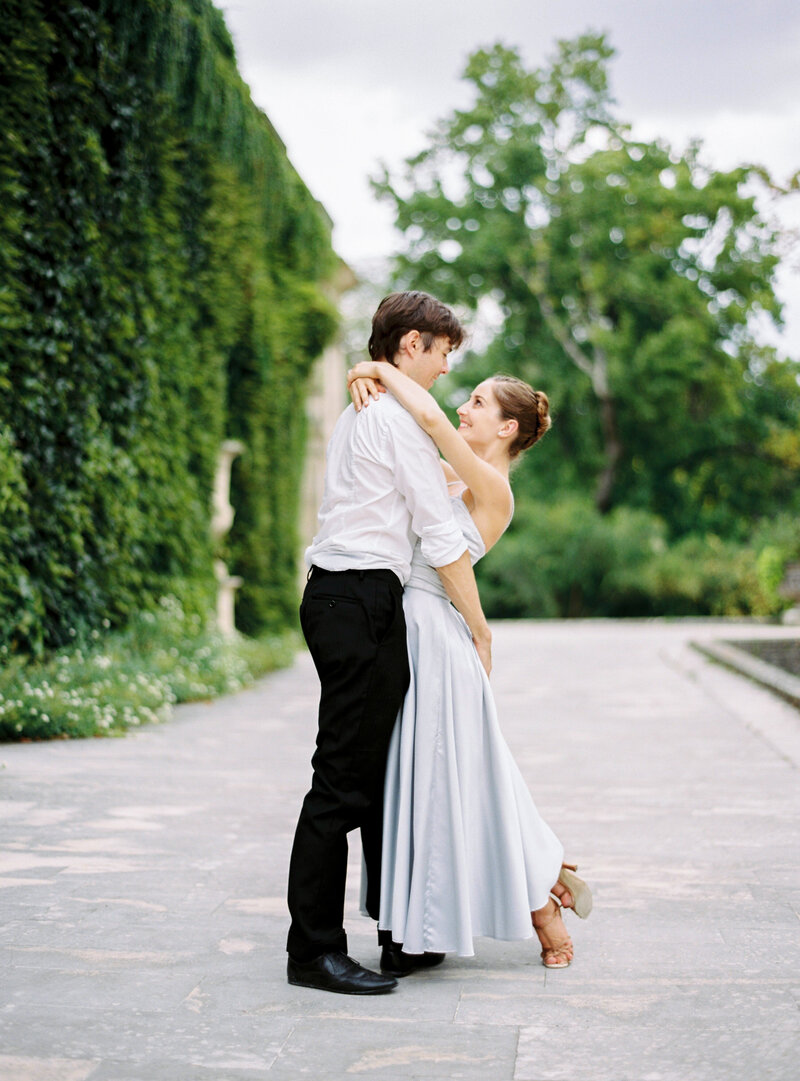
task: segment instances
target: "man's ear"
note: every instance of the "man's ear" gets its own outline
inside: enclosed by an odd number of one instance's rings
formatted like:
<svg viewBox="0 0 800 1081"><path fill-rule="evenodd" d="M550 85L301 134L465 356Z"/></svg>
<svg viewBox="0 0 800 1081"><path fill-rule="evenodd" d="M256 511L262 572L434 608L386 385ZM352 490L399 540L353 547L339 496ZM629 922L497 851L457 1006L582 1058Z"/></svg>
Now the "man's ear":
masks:
<svg viewBox="0 0 800 1081"><path fill-rule="evenodd" d="M402 336L398 345L398 351L411 356L418 350L421 340L421 336L418 330L412 329Z"/></svg>

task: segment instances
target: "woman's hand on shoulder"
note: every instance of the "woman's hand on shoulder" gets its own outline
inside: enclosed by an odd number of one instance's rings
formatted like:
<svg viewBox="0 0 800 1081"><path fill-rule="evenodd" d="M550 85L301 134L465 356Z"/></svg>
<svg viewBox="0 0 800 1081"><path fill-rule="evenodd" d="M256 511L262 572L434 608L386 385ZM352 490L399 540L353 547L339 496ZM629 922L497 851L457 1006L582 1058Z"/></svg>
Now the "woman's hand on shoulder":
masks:
<svg viewBox="0 0 800 1081"><path fill-rule="evenodd" d="M380 393L385 393L386 388L379 382L379 364L372 360L360 362L347 372L348 389L356 411L358 412L369 404L370 399L377 399Z"/></svg>
<svg viewBox="0 0 800 1081"><path fill-rule="evenodd" d="M374 379L368 378L357 377L349 383L349 393L355 408L356 412L360 412L362 408L366 407L371 399L377 400L380 394L385 392L385 388Z"/></svg>

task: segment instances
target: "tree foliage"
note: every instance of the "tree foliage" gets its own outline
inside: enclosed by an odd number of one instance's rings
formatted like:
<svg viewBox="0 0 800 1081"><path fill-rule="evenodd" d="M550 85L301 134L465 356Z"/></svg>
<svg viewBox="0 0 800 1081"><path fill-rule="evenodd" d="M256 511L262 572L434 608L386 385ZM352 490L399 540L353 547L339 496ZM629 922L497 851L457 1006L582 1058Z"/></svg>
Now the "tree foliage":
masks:
<svg viewBox="0 0 800 1081"><path fill-rule="evenodd" d="M333 268L328 222L294 171L269 121L253 104L235 66L234 49L221 15L208 0L85 0L62 4L46 0L5 0L0 57L0 647L36 651L61 645L79 628L121 623L168 591L199 605L213 592L210 498L219 443L227 436L243 436L248 448L235 477L233 496L243 527L230 541L229 561L244 577L243 628L251 632L283 625L293 617L296 496L302 459L302 402L306 372L333 330L335 316L319 285Z"/></svg>
<svg viewBox="0 0 800 1081"><path fill-rule="evenodd" d="M758 210L756 192L773 181L754 165L719 172L704 165L699 144L678 153L663 140L641 141L614 114L606 75L613 51L602 35L589 34L559 44L552 59L540 69L528 69L516 50L499 45L472 54L465 70L474 101L439 122L427 147L396 177L385 171L374 186L392 205L407 245L398 260L398 280L431 290L447 301L495 307L500 328L484 354L469 356L460 376L465 382L502 368L546 389L554 408L555 425L533 463L522 467L517 488L540 500L569 489L591 494L601 514L623 506L644 510L664 521L668 537L710 532L741 539L754 518L798 506L797 478L800 461L800 367L754 341L751 325L758 314L781 319L773 284L778 257L777 233Z"/></svg>

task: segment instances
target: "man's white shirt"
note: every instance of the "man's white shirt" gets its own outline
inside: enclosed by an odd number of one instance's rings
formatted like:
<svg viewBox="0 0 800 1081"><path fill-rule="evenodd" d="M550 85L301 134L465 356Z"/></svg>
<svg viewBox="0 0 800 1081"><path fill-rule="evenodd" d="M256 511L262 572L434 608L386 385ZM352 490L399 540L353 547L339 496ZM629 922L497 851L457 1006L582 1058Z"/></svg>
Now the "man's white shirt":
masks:
<svg viewBox="0 0 800 1081"><path fill-rule="evenodd" d="M305 554L306 562L331 571L354 569L391 569L404 585L409 577L414 544L419 536L423 558L434 568L453 563L467 548L463 533L455 521L436 445L395 398L386 392L357 413L351 404L339 418L328 446L324 494L319 513L319 531Z"/></svg>

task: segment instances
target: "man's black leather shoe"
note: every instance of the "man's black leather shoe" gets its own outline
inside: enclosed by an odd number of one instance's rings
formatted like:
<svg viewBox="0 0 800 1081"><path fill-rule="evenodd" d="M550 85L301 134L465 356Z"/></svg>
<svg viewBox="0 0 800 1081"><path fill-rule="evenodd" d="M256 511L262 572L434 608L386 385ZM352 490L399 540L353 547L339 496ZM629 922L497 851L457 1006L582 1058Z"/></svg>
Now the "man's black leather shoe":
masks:
<svg viewBox="0 0 800 1081"><path fill-rule="evenodd" d="M395 977L403 977L415 971L434 967L442 963L445 957L445 953L426 952L422 954L410 954L403 951L401 945L393 942L382 947L380 966L381 971Z"/></svg>
<svg viewBox="0 0 800 1081"><path fill-rule="evenodd" d="M309 962L298 962L289 957L287 964L287 976L289 984L320 989L343 994L368 995L387 993L397 986L397 981L390 976L386 976L365 968L344 953L339 951L324 954Z"/></svg>

